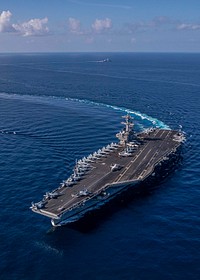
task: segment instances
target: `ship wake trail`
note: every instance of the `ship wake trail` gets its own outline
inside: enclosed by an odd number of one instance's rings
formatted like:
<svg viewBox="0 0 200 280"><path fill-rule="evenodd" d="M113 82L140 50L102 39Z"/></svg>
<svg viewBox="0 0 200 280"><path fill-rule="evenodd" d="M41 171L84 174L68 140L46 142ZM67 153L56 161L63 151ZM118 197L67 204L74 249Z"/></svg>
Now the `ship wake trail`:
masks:
<svg viewBox="0 0 200 280"><path fill-rule="evenodd" d="M140 128L142 130L151 126L152 127L160 128L165 129L170 129L168 125L161 121L146 114L139 112L140 111L135 111L129 108L121 107L108 104L104 103L91 101L92 100L74 98L66 97L44 96L27 95L17 94L9 94L4 92L0 93L0 98L9 99L13 99L20 100L33 103L47 104L55 106L67 107L68 106L67 102L66 104L62 101L64 100L72 102L76 102L84 104L91 106L97 106L106 108L120 112L123 112L129 114L134 117L135 121L138 122L138 125Z"/></svg>
<svg viewBox="0 0 200 280"><path fill-rule="evenodd" d="M52 253L56 255L62 256L63 254L63 252L58 250L59 249L53 248L53 247L49 245L44 242L42 242L36 241L35 244L35 246L40 247L38 248L46 250L48 253Z"/></svg>
<svg viewBox="0 0 200 280"><path fill-rule="evenodd" d="M163 122L146 114L126 108L122 107L115 106L103 103L100 103L84 99L68 98L66 98L66 100L75 101L81 103L83 103L96 106L101 106L109 108L117 111L122 112L129 114L134 117L135 120L140 120L147 121L150 125L154 127L166 129L170 129L170 127Z"/></svg>

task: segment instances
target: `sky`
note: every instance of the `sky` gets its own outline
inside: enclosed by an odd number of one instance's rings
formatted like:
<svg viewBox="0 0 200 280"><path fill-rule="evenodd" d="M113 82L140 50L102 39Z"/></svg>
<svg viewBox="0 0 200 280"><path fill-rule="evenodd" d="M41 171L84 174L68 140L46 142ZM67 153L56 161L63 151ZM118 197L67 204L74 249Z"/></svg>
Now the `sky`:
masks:
<svg viewBox="0 0 200 280"><path fill-rule="evenodd" d="M0 0L0 52L200 52L200 0L90 0Z"/></svg>

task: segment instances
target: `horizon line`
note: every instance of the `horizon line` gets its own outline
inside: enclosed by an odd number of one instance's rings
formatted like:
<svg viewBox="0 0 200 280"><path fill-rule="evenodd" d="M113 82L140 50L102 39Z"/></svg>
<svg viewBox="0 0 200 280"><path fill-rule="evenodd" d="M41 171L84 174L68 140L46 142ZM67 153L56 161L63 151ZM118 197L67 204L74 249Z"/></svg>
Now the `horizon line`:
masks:
<svg viewBox="0 0 200 280"><path fill-rule="evenodd" d="M80 53L109 53L111 54L118 53L127 54L125 53L137 54L141 53L148 54L154 53L161 54L182 54L200 54L200 51L196 52L198 51L14 51L16 52L10 51L0 51L0 54L55 54Z"/></svg>

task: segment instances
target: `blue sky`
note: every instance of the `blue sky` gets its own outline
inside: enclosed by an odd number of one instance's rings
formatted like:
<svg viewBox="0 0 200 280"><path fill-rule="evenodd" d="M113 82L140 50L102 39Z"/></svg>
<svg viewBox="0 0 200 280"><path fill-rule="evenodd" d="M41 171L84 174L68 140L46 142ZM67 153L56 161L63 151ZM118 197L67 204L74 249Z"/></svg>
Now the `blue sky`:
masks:
<svg viewBox="0 0 200 280"><path fill-rule="evenodd" d="M53 52L94 51L110 52L114 51L129 52L200 52L200 0L112 0L4 0L0 0L0 52Z"/></svg>

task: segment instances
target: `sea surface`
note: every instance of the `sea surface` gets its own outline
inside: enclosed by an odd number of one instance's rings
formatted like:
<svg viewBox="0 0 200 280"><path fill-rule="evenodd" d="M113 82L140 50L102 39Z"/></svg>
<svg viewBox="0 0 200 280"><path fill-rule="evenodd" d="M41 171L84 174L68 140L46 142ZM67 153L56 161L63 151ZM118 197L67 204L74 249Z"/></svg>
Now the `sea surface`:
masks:
<svg viewBox="0 0 200 280"><path fill-rule="evenodd" d="M35 54L0 54L0 274L0 279L5 280L43 279L96 280L195 280L200 279L200 63L200 54L97 53ZM90 219L81 221L77 224L53 229L49 219L34 213L29 209L32 201L38 202L46 192L56 188L65 179L70 175L76 160L93 152L105 145L115 140L115 135L122 127L120 118L128 112L135 118L135 130L140 131L149 127L181 129L186 135L187 140L182 149L182 161L177 170L147 193L119 203L103 212L99 211ZM108 57L112 62L100 62Z"/></svg>

